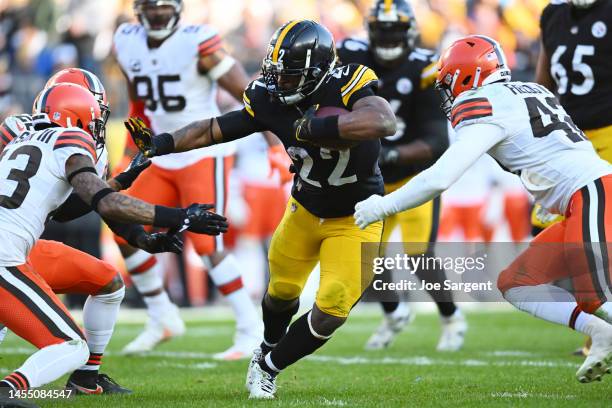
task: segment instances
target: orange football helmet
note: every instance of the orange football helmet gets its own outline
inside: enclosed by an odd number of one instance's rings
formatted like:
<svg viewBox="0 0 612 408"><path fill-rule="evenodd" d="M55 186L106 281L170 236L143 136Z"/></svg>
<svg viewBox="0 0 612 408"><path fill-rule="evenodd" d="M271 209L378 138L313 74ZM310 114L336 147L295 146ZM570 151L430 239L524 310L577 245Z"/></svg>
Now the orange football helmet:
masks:
<svg viewBox="0 0 612 408"><path fill-rule="evenodd" d="M87 89L95 96L99 103L102 115L102 119L106 125L110 112L107 96L104 86L98 77L92 73L86 70L78 68L68 68L59 71L50 78L45 85L45 89L60 83L70 83L79 85Z"/></svg>
<svg viewBox="0 0 612 408"><path fill-rule="evenodd" d="M38 97L37 105L35 107L34 115L45 114L48 121L62 127L77 127L84 130L92 136L98 145L103 145L104 141L104 125L100 108L98 101L90 91L82 86L70 83L59 83L48 88L42 91Z"/></svg>
<svg viewBox="0 0 612 408"><path fill-rule="evenodd" d="M436 82L436 89L440 91L443 99L442 109L449 117L453 102L462 92L477 88L481 86L500 81L509 81L512 73L508 67L505 55L498 42L489 37L481 35L470 35L454 42L441 56L438 67L438 74Z"/></svg>

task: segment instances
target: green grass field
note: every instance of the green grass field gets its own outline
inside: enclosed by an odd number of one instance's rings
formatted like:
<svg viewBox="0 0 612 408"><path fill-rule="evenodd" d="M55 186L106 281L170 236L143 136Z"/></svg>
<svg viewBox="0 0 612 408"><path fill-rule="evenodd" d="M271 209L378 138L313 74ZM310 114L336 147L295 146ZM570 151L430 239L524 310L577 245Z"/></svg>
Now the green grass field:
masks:
<svg viewBox="0 0 612 408"><path fill-rule="evenodd" d="M582 336L566 329L542 322L518 312L468 312L470 327L464 351L445 355L434 351L439 332L438 318L433 314L421 314L389 351L365 352L361 347L380 319L372 310L358 311L327 345L314 356L287 369L278 379L279 390L275 401L249 401L244 386L246 361L224 363L213 361L210 354L229 346L232 332L232 322L216 319L205 321L206 311L202 311L203 319L190 319L188 333L184 337L162 345L151 355L144 357L122 357L117 352L138 333L142 325L133 323L119 323L102 369L120 383L133 389L135 394L125 397L102 396L79 397L68 400L38 401L41 407L221 407L249 406L310 407L335 406L358 407L486 407L509 406L558 407L612 407L612 375L600 383L579 384L573 376L582 359L569 355L582 341ZM10 333L0 348L0 369L4 375L19 365L31 351L31 347ZM65 377L51 386L62 387Z"/></svg>

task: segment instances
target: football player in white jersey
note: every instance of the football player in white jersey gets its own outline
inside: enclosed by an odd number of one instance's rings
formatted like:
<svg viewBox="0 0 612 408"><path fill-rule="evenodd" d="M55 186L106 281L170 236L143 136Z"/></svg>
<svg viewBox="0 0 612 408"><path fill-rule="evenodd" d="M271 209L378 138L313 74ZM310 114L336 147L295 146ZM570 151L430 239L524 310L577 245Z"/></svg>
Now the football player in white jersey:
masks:
<svg viewBox="0 0 612 408"><path fill-rule="evenodd" d="M107 375L99 373L104 351L112 335L120 306L125 290L121 274L114 266L60 242L40 239L36 243L29 254L28 260L36 271L56 294L74 294L89 295L83 309L83 327L90 353L87 363L72 373L66 386L81 394L89 394L130 393L130 390L121 386ZM177 237L164 234L147 234L140 225L123 226L109 221L109 226L134 243L134 245L152 253L169 251L180 252L182 248L182 242ZM49 79L44 89L60 83L71 83L83 86L91 92L98 101L104 123L110 112L104 88L100 80L91 72L76 68L68 68L58 72ZM26 132L33 130L35 121L31 115L21 114L6 118L0 127L0 154L11 141ZM66 222L86 214L92 210L74 192L60 208L53 213L52 220L60 222ZM137 176L151 164L148 160L138 164L135 157L133 165L126 171L107 181L111 187L117 191L128 188ZM97 173L100 177L105 177L108 172L108 157L106 145L97 146L97 161L95 165ZM35 119L45 119L47 115L39 115Z"/></svg>
<svg viewBox="0 0 612 408"><path fill-rule="evenodd" d="M598 156L592 145L575 125L550 91L535 83L511 82L504 54L498 43L486 36L468 36L453 43L440 58L437 86L443 95L443 107L457 133L457 142L448 149L437 162L398 190L384 197L374 195L356 205L355 221L362 228L387 216L421 204L445 191L483 154L488 153L512 172L518 172L525 187L543 207L566 216L565 220L548 228L534 239L527 250L516 259L498 278L498 287L508 301L521 310L548 321L568 326L593 338L592 350L575 375L580 382L591 382L612 371L612 312L609 259L606 237L612 233L612 200L606 199L612 192L612 166ZM571 293L552 283L569 277L575 290Z"/></svg>
<svg viewBox="0 0 612 408"><path fill-rule="evenodd" d="M0 248L0 323L40 349L27 359L23 365L0 381L0 395L6 395L11 390L25 390L46 384L73 370L86 365L90 357L89 348L84 335L53 291L27 260L29 253L42 232L46 221L74 191L90 207L106 219L121 223L152 224L161 227L180 229L186 228L199 233L219 234L228 228L224 217L207 211L208 206L195 204L187 208L172 208L152 205L115 192L100 176L96 168L97 152L104 144L104 124L99 104L89 90L76 84L61 83L44 90L37 104L37 114L45 114L45 120L35 125L33 131L26 131L14 139L3 149L0 159L0 239L3 244Z"/></svg>
<svg viewBox="0 0 612 408"><path fill-rule="evenodd" d="M241 102L242 93L249 81L241 65L223 50L221 38L212 27L205 25L180 25L179 21L182 8L182 0L136 0L134 10L140 24L122 24L114 35L114 46L116 58L128 81L132 106L130 116L140 116L156 133L173 131L203 116L212 117L220 114L216 102L218 84ZM219 213L223 213L225 209L227 179L232 163L233 146L222 145L153 159L153 165L128 191L129 195L151 203L175 205L193 201L212 202ZM242 283L241 268L234 256L224 251L222 237L206 237L189 234L196 251L208 268L211 279L232 306L236 319L236 332L233 346L215 356L220 359L231 360L250 357L252 351L260 342L262 333L257 312ZM176 307L170 300L164 288L162 268L150 254L133 248L118 240L128 270L136 288L143 297L149 316L149 321L144 331L123 349L125 353L139 353L149 351L162 341L184 333L185 327Z"/></svg>

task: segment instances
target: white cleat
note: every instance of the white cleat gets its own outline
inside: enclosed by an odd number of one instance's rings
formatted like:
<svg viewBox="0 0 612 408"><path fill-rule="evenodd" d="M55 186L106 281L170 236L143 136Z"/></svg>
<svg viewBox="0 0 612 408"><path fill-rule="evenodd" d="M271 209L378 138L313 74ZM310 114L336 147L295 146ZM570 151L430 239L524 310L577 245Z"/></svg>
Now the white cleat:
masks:
<svg viewBox="0 0 612 408"><path fill-rule="evenodd" d="M213 355L213 359L224 361L233 361L247 359L251 357L255 349L261 344L262 338L262 331L259 325L256 325L252 328L247 329L249 330L238 329L234 337L234 343L231 347L224 351Z"/></svg>
<svg viewBox="0 0 612 408"><path fill-rule="evenodd" d="M253 383L254 374L253 372L254 368L263 357L262 349L258 347L253 352L253 354L248 366L245 384L246 389L249 391L251 390L251 386Z"/></svg>
<svg viewBox="0 0 612 408"><path fill-rule="evenodd" d="M605 326L600 326L594 329L591 334L592 342L589 354L582 365L576 373L576 377L580 383L588 383L594 381L600 381L604 375L612 373L612 327L606 323Z"/></svg>
<svg viewBox="0 0 612 408"><path fill-rule="evenodd" d="M464 316L458 308L453 315L449 317L441 317L442 333L437 346L437 351L452 352L460 350L463 346L464 342L464 338L468 328L467 322Z"/></svg>
<svg viewBox="0 0 612 408"><path fill-rule="evenodd" d="M398 335L402 332L404 328L414 320L414 315L409 307L406 303L400 302L398 308L393 312L384 315L382 323L379 326L367 341L364 348L367 350L380 350L389 347Z"/></svg>
<svg viewBox="0 0 612 408"><path fill-rule="evenodd" d="M250 392L249 399L271 399L275 398L276 387L275 378L261 368L259 364L254 364L251 371L252 381L250 388Z"/></svg>
<svg viewBox="0 0 612 408"><path fill-rule="evenodd" d="M134 340L124 347L121 353L126 355L135 354L140 354L152 351L159 344L170 339L182 336L185 332L185 324L179 314L178 306L172 305L159 320L149 319L144 331L139 334Z"/></svg>

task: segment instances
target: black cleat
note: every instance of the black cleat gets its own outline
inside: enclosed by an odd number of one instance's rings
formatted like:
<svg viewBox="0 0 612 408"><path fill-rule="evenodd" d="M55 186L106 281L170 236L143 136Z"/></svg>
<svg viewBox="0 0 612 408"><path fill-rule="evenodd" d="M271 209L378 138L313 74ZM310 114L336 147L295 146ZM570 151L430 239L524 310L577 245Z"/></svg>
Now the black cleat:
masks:
<svg viewBox="0 0 612 408"><path fill-rule="evenodd" d="M103 387L97 383L98 373L95 371L77 370L70 375L65 388L73 391L75 395L83 395L102 394L104 391Z"/></svg>
<svg viewBox="0 0 612 408"><path fill-rule="evenodd" d="M132 394L133 391L124 387L120 385L112 379L106 374L99 374L98 377L97 384L102 387L104 394Z"/></svg>

